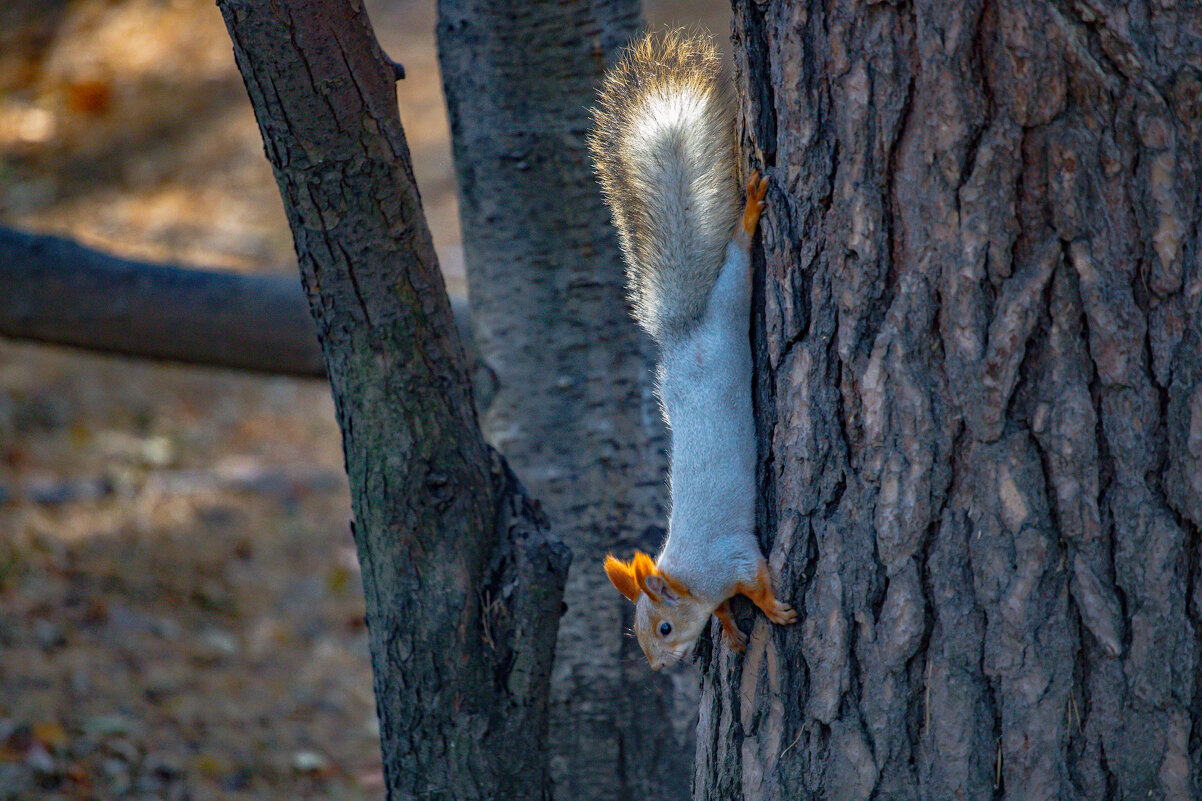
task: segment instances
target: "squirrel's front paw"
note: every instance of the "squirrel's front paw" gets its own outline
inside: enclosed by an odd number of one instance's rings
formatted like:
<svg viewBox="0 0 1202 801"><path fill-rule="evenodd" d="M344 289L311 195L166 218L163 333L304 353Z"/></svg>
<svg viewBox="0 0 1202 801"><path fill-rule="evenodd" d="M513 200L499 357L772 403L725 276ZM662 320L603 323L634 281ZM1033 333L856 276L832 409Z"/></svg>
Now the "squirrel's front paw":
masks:
<svg viewBox="0 0 1202 801"><path fill-rule="evenodd" d="M721 623L724 636L730 646L739 653L744 653L749 639L736 625L731 614L728 600L721 603L714 613Z"/></svg>
<svg viewBox="0 0 1202 801"><path fill-rule="evenodd" d="M734 629L730 630L723 629L728 643L732 649L741 654L745 652L748 642L748 636L735 627Z"/></svg>

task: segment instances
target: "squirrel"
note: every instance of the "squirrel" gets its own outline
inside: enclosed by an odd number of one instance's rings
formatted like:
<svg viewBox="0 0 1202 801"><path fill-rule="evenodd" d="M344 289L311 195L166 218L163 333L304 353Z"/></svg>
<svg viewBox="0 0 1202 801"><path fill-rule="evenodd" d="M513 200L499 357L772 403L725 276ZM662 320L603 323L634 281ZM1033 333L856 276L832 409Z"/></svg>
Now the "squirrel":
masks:
<svg viewBox="0 0 1202 801"><path fill-rule="evenodd" d="M751 284L750 245L765 204L768 179L753 171L740 199L736 156L734 101L712 39L706 34L672 31L636 40L603 79L589 144L604 196L618 229L635 320L659 345L657 391L671 435L671 508L667 538L657 559L639 551L627 562L608 554L603 567L614 586L635 605L635 633L653 671L689 657L713 614L731 646L743 652L748 640L732 620L729 602L735 594L746 594L775 624L795 623L795 610L775 597L772 576L755 536L756 447L752 402L752 366L749 333Z"/></svg>

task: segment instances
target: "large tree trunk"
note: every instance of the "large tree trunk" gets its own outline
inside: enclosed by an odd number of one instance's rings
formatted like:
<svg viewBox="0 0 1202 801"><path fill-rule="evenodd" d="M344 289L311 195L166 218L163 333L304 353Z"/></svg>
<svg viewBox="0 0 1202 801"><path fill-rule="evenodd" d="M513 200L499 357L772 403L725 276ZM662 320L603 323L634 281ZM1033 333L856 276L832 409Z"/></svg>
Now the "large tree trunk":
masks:
<svg viewBox="0 0 1202 801"><path fill-rule="evenodd" d="M601 567L606 551L657 550L663 540L666 515L664 432L653 391L649 341L642 337L627 313L620 252L591 169L584 141L596 86L604 69L639 26L637 0L521 4L508 0L441 0L439 42L459 186L472 315L483 358L497 375L497 394L482 423L488 438L508 458L574 552L553 676L551 722L552 775L557 798L567 801L634 798L687 798L695 723L696 675L692 670L674 676L650 674L635 640L629 636L631 605L611 587Z"/></svg>
<svg viewBox="0 0 1202 801"><path fill-rule="evenodd" d="M284 201L336 404L351 488L355 537L361 562L386 781L390 799L535 799L549 797L545 752L548 683L568 554L479 435L464 360L423 216L395 103L393 66L384 58L358 2L221 0L220 4Z"/></svg>
<svg viewBox="0 0 1202 801"><path fill-rule="evenodd" d="M760 4L738 0L736 61L749 97L745 107L747 153L774 178L765 219L756 333L763 529L785 593L804 615L792 630L771 629L759 616L746 658L716 649L705 667L696 780L699 799L1188 799L1198 797L1202 754L1202 700L1199 696L1199 528L1202 524L1202 271L1199 266L1202 13L1196 4L973 2Z"/></svg>

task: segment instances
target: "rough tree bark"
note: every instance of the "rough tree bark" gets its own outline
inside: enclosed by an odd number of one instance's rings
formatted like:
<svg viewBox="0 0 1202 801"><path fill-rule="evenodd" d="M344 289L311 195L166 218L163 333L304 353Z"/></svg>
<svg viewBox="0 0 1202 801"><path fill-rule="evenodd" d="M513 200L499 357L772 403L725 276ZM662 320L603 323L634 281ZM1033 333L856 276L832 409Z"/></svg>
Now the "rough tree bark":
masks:
<svg viewBox="0 0 1202 801"><path fill-rule="evenodd" d="M716 648L705 664L695 794L703 799L1188 799L1198 797L1202 754L1202 699L1199 695L1199 530L1202 525L1202 270L1199 265L1202 105L1202 12L1196 4L1120 4L1097 0L770 4L737 0L736 63L747 91L745 143L750 162L772 175L757 296L758 409L765 541L804 623L783 632L758 618L746 658Z"/></svg>
<svg viewBox="0 0 1202 801"><path fill-rule="evenodd" d="M552 772L557 799L687 798L696 718L696 673L651 674L634 639L624 635L630 626L631 605L611 587L600 566L606 551L658 550L665 532L664 433L652 387L649 344L627 315L620 253L583 143L599 76L639 26L638 1L529 3L506 0L441 0L438 32L441 63L452 128L473 319L483 358L497 375L497 393L483 420L487 438L504 454L547 511L553 525L575 552L565 596L568 610L561 622L552 689L551 732Z"/></svg>
<svg viewBox="0 0 1202 801"><path fill-rule="evenodd" d="M388 798L533 799L549 797L545 749L548 682L568 556L498 458L483 444L473 411L464 361L423 215L396 106L393 67L381 53L360 3L341 0L280 0L267 5L251 0L221 0L220 5L287 211L341 426L363 579Z"/></svg>

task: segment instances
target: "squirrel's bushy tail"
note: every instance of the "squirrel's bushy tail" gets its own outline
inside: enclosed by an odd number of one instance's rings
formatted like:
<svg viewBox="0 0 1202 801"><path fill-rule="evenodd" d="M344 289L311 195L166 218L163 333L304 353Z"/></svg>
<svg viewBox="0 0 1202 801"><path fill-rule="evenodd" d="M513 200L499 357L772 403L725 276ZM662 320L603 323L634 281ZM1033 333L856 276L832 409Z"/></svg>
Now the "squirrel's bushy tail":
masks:
<svg viewBox="0 0 1202 801"><path fill-rule="evenodd" d="M636 319L659 343L685 332L700 317L719 271L740 210L734 136L734 101L713 42L708 34L679 30L645 36L632 44L603 80L589 143L606 201L612 211L627 265L628 285Z"/></svg>

